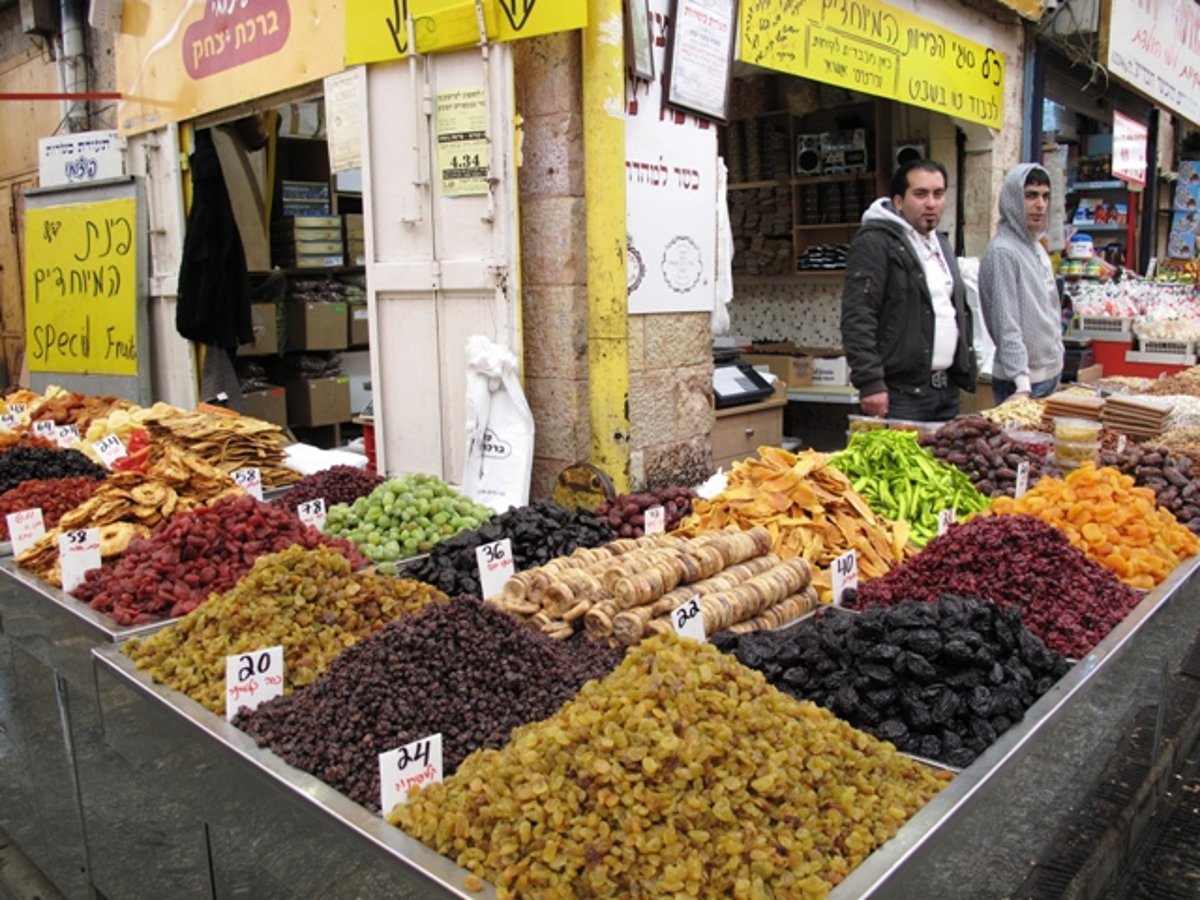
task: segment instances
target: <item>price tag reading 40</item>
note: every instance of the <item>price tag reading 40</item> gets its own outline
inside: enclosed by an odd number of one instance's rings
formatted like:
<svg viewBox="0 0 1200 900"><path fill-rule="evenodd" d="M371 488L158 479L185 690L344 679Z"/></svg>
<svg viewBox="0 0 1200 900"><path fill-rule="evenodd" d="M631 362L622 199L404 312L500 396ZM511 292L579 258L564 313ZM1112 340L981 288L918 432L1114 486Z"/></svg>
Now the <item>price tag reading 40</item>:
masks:
<svg viewBox="0 0 1200 900"><path fill-rule="evenodd" d="M0 415L0 426L10 430L18 429L20 422L19 416L10 412Z"/></svg>
<svg viewBox="0 0 1200 900"><path fill-rule="evenodd" d="M665 528L665 511L663 506L653 506L646 509L644 513L643 533L647 536L664 532Z"/></svg>
<svg viewBox="0 0 1200 900"><path fill-rule="evenodd" d="M258 500L263 500L263 490L260 470L256 467L250 467L233 471L232 475L233 481Z"/></svg>
<svg viewBox="0 0 1200 900"><path fill-rule="evenodd" d="M381 812L386 816L396 805L406 803L409 787L420 787L441 782L443 778L442 745L442 733L438 733L410 743L400 748L379 755L381 796Z"/></svg>
<svg viewBox="0 0 1200 900"><path fill-rule="evenodd" d="M297 507L298 516L302 522L319 530L323 528L326 518L326 505L324 497L301 502Z"/></svg>
<svg viewBox="0 0 1200 900"><path fill-rule="evenodd" d="M242 654L228 655L226 659L226 720L231 721L242 707L254 709L263 702L283 694L284 682L283 646L274 646Z"/></svg>
<svg viewBox="0 0 1200 900"><path fill-rule="evenodd" d="M33 422L33 431L35 435L51 441L55 440L57 425L53 420L44 419Z"/></svg>
<svg viewBox="0 0 1200 900"><path fill-rule="evenodd" d="M845 597L846 592L852 590L857 591L858 581L857 553L853 548L835 559L832 568L832 581L833 605L841 606Z"/></svg>
<svg viewBox="0 0 1200 900"><path fill-rule="evenodd" d="M943 510L938 513L937 530L939 536L944 534L949 530L950 526L956 522L956 512L953 508Z"/></svg>
<svg viewBox="0 0 1200 900"><path fill-rule="evenodd" d="M99 568L101 564L99 529L91 528L63 532L59 536L59 550L60 556L62 588L66 593L70 593L83 582L86 572L92 569Z"/></svg>
<svg viewBox="0 0 1200 900"><path fill-rule="evenodd" d="M127 449L119 437L114 434L109 434L102 439L93 443L93 447L105 465L110 468L114 462L128 455Z"/></svg>
<svg viewBox="0 0 1200 900"><path fill-rule="evenodd" d="M674 630L679 637L692 639L698 642L705 642L707 638L698 594L693 596L678 607L671 614L671 620Z"/></svg>
<svg viewBox="0 0 1200 900"><path fill-rule="evenodd" d="M5 515L12 545L12 552L14 556L18 556L30 547L45 534L43 514L41 508L34 508Z"/></svg>
<svg viewBox="0 0 1200 900"><path fill-rule="evenodd" d="M1018 464L1016 474L1014 494L1015 498L1020 498L1028 491L1029 469L1029 463L1026 461Z"/></svg>
<svg viewBox="0 0 1200 900"><path fill-rule="evenodd" d="M481 590L484 598L496 596L502 592L505 583L515 572L510 539L505 539L476 547L476 556Z"/></svg>

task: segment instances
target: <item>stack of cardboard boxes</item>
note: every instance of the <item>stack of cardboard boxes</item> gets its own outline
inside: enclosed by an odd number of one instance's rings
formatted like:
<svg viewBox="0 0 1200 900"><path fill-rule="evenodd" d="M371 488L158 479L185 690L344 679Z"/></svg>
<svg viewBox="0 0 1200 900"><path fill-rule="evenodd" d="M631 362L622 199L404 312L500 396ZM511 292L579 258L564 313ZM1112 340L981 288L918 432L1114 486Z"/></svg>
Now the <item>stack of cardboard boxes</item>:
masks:
<svg viewBox="0 0 1200 900"><path fill-rule="evenodd" d="M844 387L849 385L849 371L845 356L837 350L818 348L798 347L787 342L752 345L754 352L742 353L743 361L757 367L764 366L789 388L819 388Z"/></svg>
<svg viewBox="0 0 1200 900"><path fill-rule="evenodd" d="M329 215L289 216L276 220L272 230L272 254L276 265L288 268L323 268L343 265L345 257L345 245L340 217Z"/></svg>

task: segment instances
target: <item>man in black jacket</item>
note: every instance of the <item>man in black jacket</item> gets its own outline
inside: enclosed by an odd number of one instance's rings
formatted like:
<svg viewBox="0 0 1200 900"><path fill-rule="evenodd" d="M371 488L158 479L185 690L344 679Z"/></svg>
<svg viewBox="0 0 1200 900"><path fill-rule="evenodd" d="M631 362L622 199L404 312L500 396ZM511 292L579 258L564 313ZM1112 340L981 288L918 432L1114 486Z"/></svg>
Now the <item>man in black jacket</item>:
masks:
<svg viewBox="0 0 1200 900"><path fill-rule="evenodd" d="M972 353L971 318L965 302L965 289L949 244L935 229L945 209L947 174L943 165L930 159L903 164L892 177L892 199L879 198L863 213L862 225L849 250L844 283L841 322L843 345L863 410L867 415L921 421L945 421L958 414L960 389L975 390L975 367Z"/></svg>

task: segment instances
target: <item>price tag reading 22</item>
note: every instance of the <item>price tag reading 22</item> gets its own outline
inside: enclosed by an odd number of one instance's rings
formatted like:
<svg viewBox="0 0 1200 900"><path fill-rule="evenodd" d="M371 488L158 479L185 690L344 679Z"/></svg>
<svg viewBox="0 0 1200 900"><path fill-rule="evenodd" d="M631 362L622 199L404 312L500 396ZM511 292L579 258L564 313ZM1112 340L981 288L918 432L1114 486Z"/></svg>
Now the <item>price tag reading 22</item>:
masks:
<svg viewBox="0 0 1200 900"><path fill-rule="evenodd" d="M502 592L505 583L515 572L510 539L505 539L476 547L476 557L481 591L484 598L496 596Z"/></svg>
<svg viewBox="0 0 1200 900"><path fill-rule="evenodd" d="M284 680L283 646L275 646L246 653L226 656L226 719L230 722L242 707L253 709L265 701L283 694Z"/></svg>
<svg viewBox="0 0 1200 900"><path fill-rule="evenodd" d="M707 638L702 611L699 600L699 594L693 596L671 612L671 623L677 635L682 638L687 638L700 642L705 642Z"/></svg>
<svg viewBox="0 0 1200 900"><path fill-rule="evenodd" d="M858 571L856 550L851 549L834 560L832 568L832 582L833 604L837 606L842 605L846 592L852 590L857 591L858 583Z"/></svg>
<svg viewBox="0 0 1200 900"><path fill-rule="evenodd" d="M379 755L381 798L381 811L386 816L395 806L406 802L408 791L411 787L422 787L443 781L442 734L437 733Z"/></svg>

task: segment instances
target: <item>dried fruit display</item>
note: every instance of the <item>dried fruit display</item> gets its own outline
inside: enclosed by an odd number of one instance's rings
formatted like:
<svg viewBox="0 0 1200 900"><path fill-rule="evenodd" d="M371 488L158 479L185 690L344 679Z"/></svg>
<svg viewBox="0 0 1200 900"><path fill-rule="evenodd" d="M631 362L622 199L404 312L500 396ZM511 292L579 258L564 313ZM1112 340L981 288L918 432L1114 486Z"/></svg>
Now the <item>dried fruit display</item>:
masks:
<svg viewBox="0 0 1200 900"><path fill-rule="evenodd" d="M304 477L288 489L285 494L273 501L294 511L303 503L324 498L326 509L340 503L351 503L360 497L367 496L384 481L383 477L367 469L346 465L337 465Z"/></svg>
<svg viewBox="0 0 1200 900"><path fill-rule="evenodd" d="M102 483L94 478L83 476L27 480L0 495L0 540L10 540L6 515L35 508L41 509L43 522L46 528L56 527L62 515L90 498Z"/></svg>
<svg viewBox="0 0 1200 900"><path fill-rule="evenodd" d="M1162 378L1156 379L1141 388L1137 393L1151 395L1170 395L1174 394L1200 396L1200 366L1193 366L1185 370Z"/></svg>
<svg viewBox="0 0 1200 900"><path fill-rule="evenodd" d="M829 464L843 472L851 481L855 489L878 515L909 523L911 527L909 539L916 547L922 547L938 533L938 514L951 509L960 517L986 508L989 501L958 468L938 461L928 450L919 446L917 436L913 433L890 430L881 430L854 434L846 449L829 457Z"/></svg>
<svg viewBox="0 0 1200 900"><path fill-rule="evenodd" d="M1024 625L1051 649L1071 658L1084 658L1141 600L1141 595L1118 580L1114 573L1092 560L1071 544L1064 532L1030 515L982 516L952 527L947 533L931 541L919 555L860 588L848 604L860 608L891 605L910 600L934 601L946 593L973 596L1019 608Z"/></svg>
<svg viewBox="0 0 1200 900"><path fill-rule="evenodd" d="M107 478L108 472L74 449L45 448L33 446L16 446L0 454L0 491L7 491L28 480L35 479L64 478L81 476L96 479Z"/></svg>
<svg viewBox="0 0 1200 900"><path fill-rule="evenodd" d="M0 429L0 453L18 447L54 450L58 449L58 445L54 442L50 441L26 431L16 430L18 431Z"/></svg>
<svg viewBox="0 0 1200 900"><path fill-rule="evenodd" d="M695 496L689 488L672 486L655 488L637 494L621 494L600 504L595 511L596 515L605 521L617 537L641 537L644 533L645 510L659 506L663 508L665 530L670 531L676 528L681 520L691 512L691 504Z"/></svg>
<svg viewBox="0 0 1200 900"><path fill-rule="evenodd" d="M999 514L1027 514L1034 515L1063 530L1071 542L1130 586L1148 589L1162 581L1183 559L1196 553L1200 546L1195 535L1177 522L1170 512L1157 506L1152 489L1135 486L1132 478L1110 468L1097 468L1092 462L1086 462L1063 480L1045 478L1019 500L1002 497L993 503L992 512Z"/></svg>
<svg viewBox="0 0 1200 900"><path fill-rule="evenodd" d="M693 513L682 522L676 533L690 535L719 530L731 525L745 530L760 525L771 535L771 549L782 558L802 557L814 567L813 584L823 602L831 599L831 581L828 568L836 558L852 548L857 551L860 581L880 576L906 555L910 528L906 522L890 522L874 513L843 473L828 465L826 456L809 450L797 455L777 448L759 447L759 458L734 463L726 489L710 500L697 499L693 503Z"/></svg>
<svg viewBox="0 0 1200 900"><path fill-rule="evenodd" d="M929 769L811 703L794 700L715 648L661 635L637 646L608 678L585 685L577 697L548 719L518 729L504 748L473 753L453 776L414 795L389 813L389 821L496 886L499 897L553 896L636 897L652 891L660 896L817 897L825 895L943 787L950 774Z"/></svg>
<svg viewBox="0 0 1200 900"><path fill-rule="evenodd" d="M199 411L184 412L164 404L157 412L153 411L144 419L153 443L157 447L185 450L226 473L249 467L258 467L264 487L277 487L297 482L301 475L286 466L283 451L289 441L280 426L252 418Z"/></svg>
<svg viewBox="0 0 1200 900"><path fill-rule="evenodd" d="M1175 428L1155 438L1152 444L1158 448L1187 456L1192 462L1193 466L1200 466L1200 426L1188 426L1180 428Z"/></svg>
<svg viewBox="0 0 1200 900"><path fill-rule="evenodd" d="M350 543L327 537L315 528L301 523L291 512L244 495L222 497L209 505L176 514L156 530L148 540L133 540L115 566L88 571L84 581L72 592L73 596L125 626L188 615L211 596L231 588L264 555L279 552L295 544L306 550L328 545L345 556L356 569L367 564Z"/></svg>
<svg viewBox="0 0 1200 900"><path fill-rule="evenodd" d="M1022 623L1018 606L1003 607L981 599L947 595L933 602L908 601L886 608L874 608L860 614L828 609L785 630L740 636L715 636L714 645L733 654L743 664L763 672L769 682L798 699L813 700L856 727L895 744L900 750L960 768L970 765L997 737L1023 718L1025 711L1070 668L1064 656L1049 650Z"/></svg>
<svg viewBox="0 0 1200 900"><path fill-rule="evenodd" d="M379 810L379 754L440 731L442 735L444 772L451 774L468 754L478 748L503 746L514 727L550 716L587 681L607 674L620 660L623 652L589 642L581 636L570 642L553 641L473 598L459 597L394 621L335 657L325 673L312 684L238 715L234 724L285 759L371 809Z"/></svg>
<svg viewBox="0 0 1200 900"><path fill-rule="evenodd" d="M90 423L95 419L105 417L114 411L120 409L130 410L136 408L132 402L109 395L103 396L90 396L50 386L38 400L30 403L28 410L30 421L51 420L60 425L69 424L76 424L81 435L85 434Z"/></svg>
<svg viewBox="0 0 1200 900"><path fill-rule="evenodd" d="M467 529L434 545L426 559L405 569L403 575L432 584L452 596L463 593L480 596L476 547L506 538L510 539L515 570L522 571L542 565L555 558L568 555L581 547L595 547L613 540L613 534L609 526L588 510L571 511L552 501L539 499L524 507L515 508L495 516L476 529Z"/></svg>
<svg viewBox="0 0 1200 900"><path fill-rule="evenodd" d="M1026 397L1010 399L999 405L990 409L982 411L979 415L1005 427L1014 427L1036 429L1041 427L1044 413L1044 405L1042 401Z"/></svg>
<svg viewBox="0 0 1200 900"><path fill-rule="evenodd" d="M1114 468L1134 478L1135 484L1153 489L1157 505L1169 510L1178 521L1194 533L1200 533L1200 483L1195 479L1193 461L1182 453L1173 454L1166 448L1138 444L1120 453L1110 451L1101 453L1100 459L1101 465Z"/></svg>
<svg viewBox="0 0 1200 900"><path fill-rule="evenodd" d="M966 474L977 491L990 499L1001 495L1014 496L1018 465L1028 463L1028 485L1033 485L1043 475L1058 476L1058 469L1046 458L1050 446L1023 442L1007 436L999 425L981 416L970 416L952 420L931 436L920 441L941 462L954 466Z"/></svg>
<svg viewBox="0 0 1200 900"><path fill-rule="evenodd" d="M133 638L121 650L157 681L183 693L217 714L225 713L226 656L278 645L283 647L285 692L312 683L341 651L399 617L419 611L428 604L448 600L441 592L414 581L352 570L352 563L336 549L324 545L311 549L293 545L284 551L261 556L235 586L209 600L179 621L144 639Z"/></svg>

